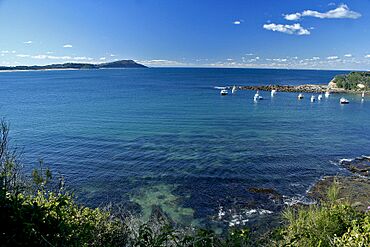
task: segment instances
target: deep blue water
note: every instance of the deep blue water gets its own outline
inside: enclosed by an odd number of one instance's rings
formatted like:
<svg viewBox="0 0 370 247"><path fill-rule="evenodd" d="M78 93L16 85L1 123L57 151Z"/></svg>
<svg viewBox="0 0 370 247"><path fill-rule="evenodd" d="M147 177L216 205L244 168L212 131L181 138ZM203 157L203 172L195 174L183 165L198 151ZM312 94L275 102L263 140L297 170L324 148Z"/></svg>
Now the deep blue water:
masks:
<svg viewBox="0 0 370 247"><path fill-rule="evenodd" d="M252 187L274 188L285 197L286 201L304 198L307 189L322 176L346 172L332 162L344 157L354 157L370 153L370 97L363 100L355 95L345 96L352 102L348 105L339 105L340 95L332 95L320 102L310 103L308 93L303 101L298 101L295 93L279 93L272 99L268 92L260 92L266 99L254 104L252 91L238 91L236 95L221 96L214 86L237 85L328 83L333 76L344 72L330 71L243 69L151 69L18 72L0 73L0 115L11 123L11 135L13 144L22 149L24 164L28 170L41 159L54 170L64 175L68 186L73 189L81 202L95 206L108 202L121 203L131 209L146 211L154 204L159 204L174 218L185 222L216 218L222 206L230 220L233 214L243 214L246 218L255 213L254 209L276 212L280 208L271 199L247 191Z"/></svg>

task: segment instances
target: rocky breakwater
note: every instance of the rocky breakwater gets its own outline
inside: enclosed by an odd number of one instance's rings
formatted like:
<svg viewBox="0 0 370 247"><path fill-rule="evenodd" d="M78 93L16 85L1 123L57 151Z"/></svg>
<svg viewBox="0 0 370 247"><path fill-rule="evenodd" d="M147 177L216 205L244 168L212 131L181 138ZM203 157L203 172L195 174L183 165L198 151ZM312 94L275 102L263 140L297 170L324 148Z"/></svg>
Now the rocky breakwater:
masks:
<svg viewBox="0 0 370 247"><path fill-rule="evenodd" d="M237 89L242 90L253 90L258 91L256 90L264 91L268 91L275 90L279 92L299 92L316 93L320 93L324 92L328 89L328 85L307 84L295 86L289 85L270 85L250 86L238 86ZM335 90L331 92L337 92L337 90ZM230 90L233 87L229 87Z"/></svg>

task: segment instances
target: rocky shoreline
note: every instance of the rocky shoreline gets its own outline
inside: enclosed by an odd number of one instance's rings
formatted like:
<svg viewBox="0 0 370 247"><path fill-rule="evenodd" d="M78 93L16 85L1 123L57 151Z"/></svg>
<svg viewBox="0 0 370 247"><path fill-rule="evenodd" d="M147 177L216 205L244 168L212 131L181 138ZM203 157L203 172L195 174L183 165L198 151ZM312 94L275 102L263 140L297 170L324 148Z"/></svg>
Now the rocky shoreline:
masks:
<svg viewBox="0 0 370 247"><path fill-rule="evenodd" d="M362 211L368 210L368 208L370 205L370 173L369 175L370 167L370 156L362 156L352 159L343 159L339 160L338 164L349 171L354 175L352 176L325 176L320 180L308 191L308 195L313 198L317 200L327 200L328 190L334 182L336 183L339 189L339 193L338 195L339 199L350 202L354 206L358 209Z"/></svg>
<svg viewBox="0 0 370 247"><path fill-rule="evenodd" d="M258 85L252 86L235 86L237 90L241 90L268 91L275 90L278 92L291 92L312 93L323 93L327 91L330 91L330 93L362 93L362 91L354 90L347 90L342 88L332 87L330 85L318 84L304 84L302 85L295 86L289 85L262 85L256 86ZM225 88L230 90L234 87L233 86L229 86Z"/></svg>

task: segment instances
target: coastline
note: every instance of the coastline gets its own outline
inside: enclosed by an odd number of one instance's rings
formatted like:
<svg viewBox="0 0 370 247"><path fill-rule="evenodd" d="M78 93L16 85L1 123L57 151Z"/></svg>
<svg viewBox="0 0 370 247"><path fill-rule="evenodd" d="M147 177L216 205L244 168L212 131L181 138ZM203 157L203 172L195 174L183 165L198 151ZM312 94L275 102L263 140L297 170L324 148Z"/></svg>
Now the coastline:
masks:
<svg viewBox="0 0 370 247"><path fill-rule="evenodd" d="M57 68L59 69L55 68L57 69L35 69L19 70L0 70L0 74L1 73L5 72L3 73L19 72L23 72L40 71L61 71L78 70L82 70L84 69L68 68ZM89 70L91 69L86 69Z"/></svg>
<svg viewBox="0 0 370 247"><path fill-rule="evenodd" d="M326 91L330 91L330 93L350 93L355 94L364 92L363 90L348 90L341 88L330 87L329 85L321 84L304 84L296 86L288 85L275 85L269 84L271 85L264 85L242 86L234 86L239 90L245 90L264 91L268 91L275 90L278 92L290 92L311 93L325 93ZM232 86L227 86L226 89L230 90L234 87ZM365 91L365 94L366 93L370 93L369 91Z"/></svg>

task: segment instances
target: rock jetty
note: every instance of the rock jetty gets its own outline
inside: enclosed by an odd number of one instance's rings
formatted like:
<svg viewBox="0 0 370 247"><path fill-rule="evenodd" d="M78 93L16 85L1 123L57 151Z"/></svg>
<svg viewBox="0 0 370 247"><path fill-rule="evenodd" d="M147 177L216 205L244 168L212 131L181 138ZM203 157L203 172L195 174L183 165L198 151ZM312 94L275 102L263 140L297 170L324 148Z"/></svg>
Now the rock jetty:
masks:
<svg viewBox="0 0 370 247"><path fill-rule="evenodd" d="M305 84L303 85L299 85L295 86L289 85L270 85L248 86L236 86L237 89L240 90L268 91L275 90L279 92L294 92L313 93L323 93L327 91L328 89L332 93L344 93L348 92L344 89L338 88L331 88L327 85L311 84ZM228 89L232 89L232 85L226 88Z"/></svg>

